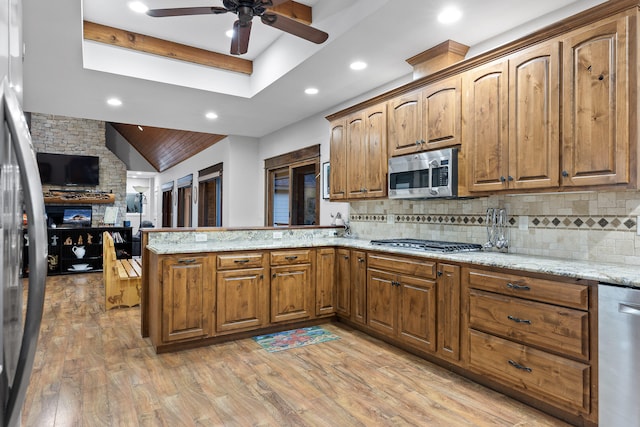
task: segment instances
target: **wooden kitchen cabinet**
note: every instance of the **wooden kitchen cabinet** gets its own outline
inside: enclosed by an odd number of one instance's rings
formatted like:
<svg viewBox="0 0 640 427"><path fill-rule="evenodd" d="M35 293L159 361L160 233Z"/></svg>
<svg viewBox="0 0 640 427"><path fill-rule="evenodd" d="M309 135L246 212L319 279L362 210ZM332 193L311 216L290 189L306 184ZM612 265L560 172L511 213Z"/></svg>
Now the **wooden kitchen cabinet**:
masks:
<svg viewBox="0 0 640 427"><path fill-rule="evenodd" d="M417 348L434 352L436 351L436 279L435 263L427 261L393 257L376 254L369 254L367 262L367 323L370 328Z"/></svg>
<svg viewBox="0 0 640 427"><path fill-rule="evenodd" d="M387 192L387 129L386 104L382 103L351 115L346 120L346 131L347 159L346 171L347 199L378 198L386 196Z"/></svg>
<svg viewBox="0 0 640 427"><path fill-rule="evenodd" d="M469 71L464 75L467 89L466 108L467 142L471 159L469 163L470 191L495 191L513 189L551 188L558 186L559 178L559 68L559 45L557 41L526 49L503 60L499 60Z"/></svg>
<svg viewBox="0 0 640 427"><path fill-rule="evenodd" d="M240 253L222 254L217 256L217 263L216 286L217 292L215 316L215 330L219 333L226 333L254 329L265 326L269 320L268 292L269 288L267 254L260 252L251 252L247 253Z"/></svg>
<svg viewBox="0 0 640 427"><path fill-rule="evenodd" d="M441 262L437 264L437 353L440 357L456 362L460 360L461 337L461 272L460 266Z"/></svg>
<svg viewBox="0 0 640 427"><path fill-rule="evenodd" d="M270 318L272 323L276 323L294 320L302 320L314 317L314 309L315 283L313 274L312 257L314 252L310 250L289 250L287 251L275 251L270 253L271 275L271 314Z"/></svg>
<svg viewBox="0 0 640 427"><path fill-rule="evenodd" d="M358 250L351 250L350 278L351 288L351 320L356 323L363 325L367 324L367 252Z"/></svg>
<svg viewBox="0 0 640 427"><path fill-rule="evenodd" d="M344 248L338 248L336 251L336 302L335 306L337 316L344 318L350 318L351 314L351 250Z"/></svg>
<svg viewBox="0 0 640 427"><path fill-rule="evenodd" d="M206 337L209 333L209 316L212 310L213 286L214 257L209 255L183 255L162 257L162 322L161 331L163 343L167 343L196 338Z"/></svg>
<svg viewBox="0 0 640 427"><path fill-rule="evenodd" d="M330 200L342 200L347 198L347 154L346 131L346 119L340 119L331 123L330 140Z"/></svg>
<svg viewBox="0 0 640 427"><path fill-rule="evenodd" d="M630 97L629 90L636 91L635 86L629 89L629 71L638 72L630 59L635 51L636 37L635 23L631 28L626 16L573 32L563 40L563 118L562 122L563 140L562 186L585 186L628 183L630 178L630 127L629 119Z"/></svg>
<svg viewBox="0 0 640 427"><path fill-rule="evenodd" d="M467 326L465 333L468 344L468 364L471 371L560 409L587 419L597 419L597 383L592 382L596 366L592 333L596 321L591 311L590 286L586 283L565 282L488 269L470 268L463 271L466 307L464 311L467 317L464 321Z"/></svg>
<svg viewBox="0 0 640 427"><path fill-rule="evenodd" d="M336 250L333 248L321 248L316 250L316 278L315 297L316 305L315 316L333 315L336 311Z"/></svg>
<svg viewBox="0 0 640 427"><path fill-rule="evenodd" d="M421 90L402 95L388 102L388 138L389 156L398 156L423 151L443 148L461 144L462 105L461 100L461 76L455 76L426 86Z"/></svg>

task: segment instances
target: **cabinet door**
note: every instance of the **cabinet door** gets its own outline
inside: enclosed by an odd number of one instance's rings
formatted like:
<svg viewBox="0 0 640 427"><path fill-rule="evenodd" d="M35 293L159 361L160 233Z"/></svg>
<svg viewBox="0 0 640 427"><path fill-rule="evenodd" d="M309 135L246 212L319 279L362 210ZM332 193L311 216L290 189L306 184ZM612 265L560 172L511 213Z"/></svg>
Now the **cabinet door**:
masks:
<svg viewBox="0 0 640 427"><path fill-rule="evenodd" d="M345 199L347 196L347 150L346 135L345 120L342 119L331 123L330 144L330 200L336 200Z"/></svg>
<svg viewBox="0 0 640 427"><path fill-rule="evenodd" d="M508 65L507 61L497 61L469 71L465 76L467 96L466 123L467 130L466 134L468 151L470 162L469 191L494 191L506 188L506 181L508 174Z"/></svg>
<svg viewBox="0 0 640 427"><path fill-rule="evenodd" d="M368 269L367 274L367 323L373 329L394 337L397 330L397 304L398 294L396 288L397 278L395 274L389 273L374 269Z"/></svg>
<svg viewBox="0 0 640 427"><path fill-rule="evenodd" d="M365 174L366 160L364 155L365 149L364 150L365 138L364 140L365 130L364 119L362 113L357 113L347 117L346 128L347 160L347 195L349 199L365 197Z"/></svg>
<svg viewBox="0 0 640 427"><path fill-rule="evenodd" d="M567 186L611 184L625 183L629 182L629 95L627 88L629 81L629 47L627 18L621 18L595 28L583 31L563 40L563 142L562 185Z"/></svg>
<svg viewBox="0 0 640 427"><path fill-rule="evenodd" d="M335 304L336 300L336 288L335 284L336 268L336 256L334 248L321 248L316 251L317 256L316 267L316 292L315 296L316 306L315 314L318 316L334 314L336 310Z"/></svg>
<svg viewBox="0 0 640 427"><path fill-rule="evenodd" d="M559 153L560 149L559 126L559 44L555 42L526 50L509 58L509 164L508 187L516 189L557 187L559 182Z"/></svg>
<svg viewBox="0 0 640 427"><path fill-rule="evenodd" d="M251 269L244 269L224 271L219 271L217 275L216 324L216 332L223 332L257 328L265 325L267 321L267 307L265 307L266 295L266 287L263 268L255 268Z"/></svg>
<svg viewBox="0 0 640 427"><path fill-rule="evenodd" d="M388 137L389 157L413 153L422 150L423 139L422 130L422 111L421 92L418 91L403 95L388 102Z"/></svg>
<svg viewBox="0 0 640 427"><path fill-rule="evenodd" d="M457 362L460 358L460 326L461 284L460 267L452 264L439 263L438 268L437 291L437 351L440 356Z"/></svg>
<svg viewBox="0 0 640 427"><path fill-rule="evenodd" d="M436 350L436 284L433 280L428 280L412 276L401 275L398 278L396 290L399 294L399 312L398 337L406 343L418 348L435 352Z"/></svg>
<svg viewBox="0 0 640 427"><path fill-rule="evenodd" d="M362 154L366 160L365 191L364 196L368 198L376 198L386 196L387 192L387 173L388 167L387 144L387 123L386 104L381 104L366 110L364 115L365 125L365 150Z"/></svg>
<svg viewBox="0 0 640 427"><path fill-rule="evenodd" d="M213 269L213 263L208 256L184 256L182 257L171 257L163 261L162 295L163 312L162 339L165 343L179 340L207 336L209 331L208 315L211 310L211 303L212 293L211 280Z"/></svg>
<svg viewBox="0 0 640 427"><path fill-rule="evenodd" d="M423 149L432 150L461 144L461 132L462 114L461 110L462 106L461 101L461 78L457 76L430 85L425 88L422 93L423 103L422 114L422 135L424 135Z"/></svg>
<svg viewBox="0 0 640 427"><path fill-rule="evenodd" d="M336 252L336 312L339 316L349 318L351 314L351 279L350 275L351 255L349 249L339 248Z"/></svg>
<svg viewBox="0 0 640 427"><path fill-rule="evenodd" d="M351 263L350 267L351 279L351 320L364 325L367 323L367 271L366 252L353 250L351 253Z"/></svg>
<svg viewBox="0 0 640 427"><path fill-rule="evenodd" d="M311 317L313 308L311 264L296 264L298 265L281 266L271 267L271 322L275 323L284 321L304 319Z"/></svg>

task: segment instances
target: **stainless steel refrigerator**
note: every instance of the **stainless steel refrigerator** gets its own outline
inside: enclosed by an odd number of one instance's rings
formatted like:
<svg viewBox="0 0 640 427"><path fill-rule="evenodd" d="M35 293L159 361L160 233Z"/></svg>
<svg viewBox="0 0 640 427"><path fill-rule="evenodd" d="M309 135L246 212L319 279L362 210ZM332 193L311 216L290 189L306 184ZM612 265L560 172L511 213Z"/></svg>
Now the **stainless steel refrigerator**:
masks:
<svg viewBox="0 0 640 427"><path fill-rule="evenodd" d="M36 158L27 124L17 96L10 84L8 75L0 76L0 117L4 119L0 130L0 232L3 236L0 240L0 274L2 288L0 294L0 325L0 355L0 420L4 426L19 426L21 413L33 365L43 309L47 262L47 240L44 202ZM28 249L29 270L26 312L23 308L23 288L22 267L23 247ZM25 213L28 224L26 234L23 228L23 217Z"/></svg>

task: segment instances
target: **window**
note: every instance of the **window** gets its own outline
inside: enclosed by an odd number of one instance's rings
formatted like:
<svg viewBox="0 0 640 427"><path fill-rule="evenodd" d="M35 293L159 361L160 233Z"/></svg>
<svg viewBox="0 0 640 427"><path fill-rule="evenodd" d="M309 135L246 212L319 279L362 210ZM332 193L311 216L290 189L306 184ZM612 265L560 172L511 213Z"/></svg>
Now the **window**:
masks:
<svg viewBox="0 0 640 427"><path fill-rule="evenodd" d="M265 160L266 177L267 187L266 226L314 225L319 223L319 209L320 187L318 178L320 169L320 145L310 147Z"/></svg>
<svg viewBox="0 0 640 427"><path fill-rule="evenodd" d="M192 222L191 206L192 204L192 191L193 175L191 174L177 180L177 185L178 189L177 196L177 227L192 227Z"/></svg>
<svg viewBox="0 0 640 427"><path fill-rule="evenodd" d="M197 196L198 204L198 227L222 227L222 163L221 163L199 171Z"/></svg>
<svg viewBox="0 0 640 427"><path fill-rule="evenodd" d="M162 195L162 227L172 227L172 220L173 216L172 212L173 194L173 188L174 184L173 181L166 183L161 185Z"/></svg>

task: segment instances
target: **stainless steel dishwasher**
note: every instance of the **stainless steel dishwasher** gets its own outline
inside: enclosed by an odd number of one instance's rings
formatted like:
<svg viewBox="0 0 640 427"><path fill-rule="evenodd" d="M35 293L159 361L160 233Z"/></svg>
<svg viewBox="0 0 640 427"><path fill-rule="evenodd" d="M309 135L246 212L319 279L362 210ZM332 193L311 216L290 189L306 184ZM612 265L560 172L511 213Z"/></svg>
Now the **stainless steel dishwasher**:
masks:
<svg viewBox="0 0 640 427"><path fill-rule="evenodd" d="M636 365L640 360L640 288L621 287L602 283L598 287L598 339L599 401L599 427L635 427L640 426L640 401L638 395L638 386L640 382L640 370Z"/></svg>

